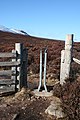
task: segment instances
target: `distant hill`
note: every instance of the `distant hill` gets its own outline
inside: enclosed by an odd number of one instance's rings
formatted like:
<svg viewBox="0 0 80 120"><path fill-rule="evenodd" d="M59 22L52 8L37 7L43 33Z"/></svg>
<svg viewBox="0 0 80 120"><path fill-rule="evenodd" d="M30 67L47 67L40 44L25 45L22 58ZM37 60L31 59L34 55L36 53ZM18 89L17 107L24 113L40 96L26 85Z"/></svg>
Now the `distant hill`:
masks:
<svg viewBox="0 0 80 120"><path fill-rule="evenodd" d="M21 30L13 29L8 28L4 26L0 25L0 31L13 33L17 34L28 35L25 31Z"/></svg>

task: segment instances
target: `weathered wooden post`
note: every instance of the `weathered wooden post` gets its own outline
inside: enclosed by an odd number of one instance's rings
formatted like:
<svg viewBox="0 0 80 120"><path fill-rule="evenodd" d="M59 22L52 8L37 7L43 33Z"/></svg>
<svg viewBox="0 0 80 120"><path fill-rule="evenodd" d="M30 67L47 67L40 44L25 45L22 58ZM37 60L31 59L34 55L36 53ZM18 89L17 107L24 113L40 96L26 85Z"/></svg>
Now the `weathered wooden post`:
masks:
<svg viewBox="0 0 80 120"><path fill-rule="evenodd" d="M22 85L23 87L27 87L27 72L28 60L28 51L25 47L23 50L23 65L22 63L23 76Z"/></svg>
<svg viewBox="0 0 80 120"><path fill-rule="evenodd" d="M65 78L69 78L71 70L71 67L72 57L73 43L73 34L69 35L68 34L66 40L65 45Z"/></svg>
<svg viewBox="0 0 80 120"><path fill-rule="evenodd" d="M72 54L73 44L73 34L68 34L66 38L65 46L65 50L64 53L61 54L65 54L60 57L62 57L61 60L61 65L60 78L60 83L62 86L64 82L65 84L65 79L69 78L71 70ZM63 60L62 59L64 59L64 63Z"/></svg>
<svg viewBox="0 0 80 120"><path fill-rule="evenodd" d="M65 50L62 50L61 53L61 60L60 73L60 84L63 84L65 79Z"/></svg>
<svg viewBox="0 0 80 120"><path fill-rule="evenodd" d="M16 67L12 67L11 69L13 73L16 73L14 74L16 75L12 74L11 79L15 81L15 91L16 89L17 84L16 86L17 82L17 67L15 66ZM12 59L12 62L17 61L17 58L16 50L12 50L12 53L15 54L16 54L16 57Z"/></svg>
<svg viewBox="0 0 80 120"><path fill-rule="evenodd" d="M22 87L23 75L22 65L23 63L23 44L19 43L16 43L15 45L15 49L17 52L19 56L20 57L16 60L20 62L20 66L17 67L17 71L19 72L19 76L18 74L17 79L19 83L19 85L17 87L19 91L20 91Z"/></svg>

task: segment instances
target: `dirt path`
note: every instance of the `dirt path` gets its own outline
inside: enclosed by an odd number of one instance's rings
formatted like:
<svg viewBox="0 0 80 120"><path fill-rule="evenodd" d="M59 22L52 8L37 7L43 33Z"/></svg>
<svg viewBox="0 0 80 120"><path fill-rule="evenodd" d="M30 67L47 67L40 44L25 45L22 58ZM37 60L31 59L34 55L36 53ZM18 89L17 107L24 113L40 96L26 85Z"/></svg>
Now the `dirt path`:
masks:
<svg viewBox="0 0 80 120"><path fill-rule="evenodd" d="M54 120L51 117L51 116L46 115L45 112L46 108L49 106L51 99L52 98L46 98L36 97L32 96L30 92L26 91L22 91L18 93L14 96L14 95L6 97L1 97L0 100L0 120Z"/></svg>

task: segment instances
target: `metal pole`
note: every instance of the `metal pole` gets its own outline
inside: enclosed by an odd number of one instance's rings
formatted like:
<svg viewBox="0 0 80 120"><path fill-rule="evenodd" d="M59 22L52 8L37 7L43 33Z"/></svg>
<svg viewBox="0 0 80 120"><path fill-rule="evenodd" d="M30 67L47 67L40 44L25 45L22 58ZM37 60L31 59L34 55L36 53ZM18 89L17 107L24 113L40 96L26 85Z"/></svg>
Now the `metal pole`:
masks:
<svg viewBox="0 0 80 120"><path fill-rule="evenodd" d="M42 83L42 50L40 50L40 79L39 83L38 92L40 90Z"/></svg>
<svg viewBox="0 0 80 120"><path fill-rule="evenodd" d="M44 56L44 87L46 92L47 92L46 81L46 69L47 57L47 49L45 49Z"/></svg>

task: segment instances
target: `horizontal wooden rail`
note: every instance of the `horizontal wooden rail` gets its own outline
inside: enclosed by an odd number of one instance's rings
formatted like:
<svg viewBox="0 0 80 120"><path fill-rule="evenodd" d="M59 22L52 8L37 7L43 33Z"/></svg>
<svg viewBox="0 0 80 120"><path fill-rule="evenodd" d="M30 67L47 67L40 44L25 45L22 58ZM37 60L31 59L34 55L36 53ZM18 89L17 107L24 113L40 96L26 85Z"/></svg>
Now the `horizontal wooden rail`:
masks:
<svg viewBox="0 0 80 120"><path fill-rule="evenodd" d="M16 57L16 53L11 53L3 52L5 53L0 53L0 57L4 57L11 58L9 57L14 58Z"/></svg>
<svg viewBox="0 0 80 120"><path fill-rule="evenodd" d="M2 67L7 66L11 67L14 66L19 66L20 65L20 61L16 61L12 62L0 62L0 66Z"/></svg>
<svg viewBox="0 0 80 120"><path fill-rule="evenodd" d="M23 47L23 44L21 43L16 43L15 45L15 49L8 53L9 52L5 52L1 53L0 51L0 60L3 60L0 62L0 66L2 69L2 67L4 68L5 66L5 70L3 69L4 70L0 70L0 95L2 95L8 93L16 92L16 90L20 91L23 86L26 86L27 88L27 81L26 83L27 77L27 73L26 75L27 69L27 55L28 57L27 49ZM7 67L9 68L7 71ZM5 59L6 57L8 59ZM3 57L4 59L2 59Z"/></svg>
<svg viewBox="0 0 80 120"><path fill-rule="evenodd" d="M15 80L13 79L1 79L0 82L0 86L5 85L9 86L7 85L11 85L15 84Z"/></svg>
<svg viewBox="0 0 80 120"><path fill-rule="evenodd" d="M79 64L80 64L80 60L79 60L75 58L73 58L73 61Z"/></svg>
<svg viewBox="0 0 80 120"><path fill-rule="evenodd" d="M16 72L11 70L3 70L1 71L0 72L0 76L3 75L1 76L5 75L3 76L8 75L16 75Z"/></svg>
<svg viewBox="0 0 80 120"><path fill-rule="evenodd" d="M11 86L7 87L9 86L2 87L4 86L0 87L0 94L4 94L10 92L15 92L15 84L14 86Z"/></svg>

